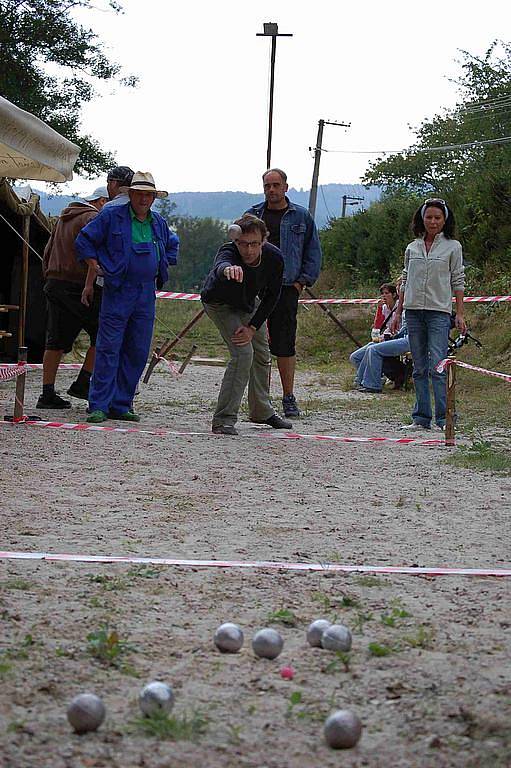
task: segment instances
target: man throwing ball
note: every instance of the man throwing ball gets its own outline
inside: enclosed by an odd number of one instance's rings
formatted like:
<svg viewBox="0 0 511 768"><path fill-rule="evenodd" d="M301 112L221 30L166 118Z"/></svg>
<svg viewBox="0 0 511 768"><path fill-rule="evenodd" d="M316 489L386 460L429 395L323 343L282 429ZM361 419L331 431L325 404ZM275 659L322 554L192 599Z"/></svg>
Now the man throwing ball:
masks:
<svg viewBox="0 0 511 768"><path fill-rule="evenodd" d="M213 267L206 279L201 296L205 311L217 327L230 353L230 359L224 375L212 424L212 431L217 434L238 435L235 425L243 395L248 382L249 417L252 422L266 424L276 429L291 429L292 424L278 416L271 404L269 394L269 379L271 360L266 331L266 319L279 300L284 265L280 250L266 241L268 233L265 223L253 215L245 214L229 229L233 242L223 245L216 255Z"/></svg>

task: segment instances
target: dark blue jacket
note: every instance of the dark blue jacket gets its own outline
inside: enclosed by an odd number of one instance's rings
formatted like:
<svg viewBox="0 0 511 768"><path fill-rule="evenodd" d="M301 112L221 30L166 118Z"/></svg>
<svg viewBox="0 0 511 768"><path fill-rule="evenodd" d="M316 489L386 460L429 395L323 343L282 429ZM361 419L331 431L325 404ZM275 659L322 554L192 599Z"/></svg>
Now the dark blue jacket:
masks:
<svg viewBox="0 0 511 768"><path fill-rule="evenodd" d="M74 242L78 260L94 259L98 261L104 273L105 285L114 288L120 287L124 281L132 254L131 218L128 204L120 206L110 206L103 209L98 216L82 229ZM159 262L157 279L158 285L163 285L168 279L168 265L176 265L180 239L169 229L168 225L161 215L152 211L152 228L154 243L158 246Z"/></svg>
<svg viewBox="0 0 511 768"><path fill-rule="evenodd" d="M321 265L321 250L318 232L314 221L307 209L290 201L286 198L289 208L282 217L280 229L280 247L284 260L283 285L292 285L295 281L307 286L312 286L319 276ZM256 216L261 219L267 202L263 201L251 207L247 212Z"/></svg>

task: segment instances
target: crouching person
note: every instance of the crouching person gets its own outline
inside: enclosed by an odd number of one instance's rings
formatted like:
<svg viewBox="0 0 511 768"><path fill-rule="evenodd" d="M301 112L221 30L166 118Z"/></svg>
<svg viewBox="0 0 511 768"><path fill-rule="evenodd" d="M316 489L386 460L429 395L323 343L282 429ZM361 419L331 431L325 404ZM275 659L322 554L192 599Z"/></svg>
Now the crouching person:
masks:
<svg viewBox="0 0 511 768"><path fill-rule="evenodd" d="M235 425L244 392L248 383L249 418L253 422L268 425L276 429L292 429L292 424L278 416L271 404L269 394L271 358L267 339L266 320L278 301L281 289L284 262L279 249L265 241L268 234L265 223L253 215L245 214L232 226L233 242L223 245L218 252L212 269L208 275L201 296L205 311L218 329L230 353L230 359L224 375L212 424L212 431L217 434L238 435Z"/></svg>
<svg viewBox="0 0 511 768"><path fill-rule="evenodd" d="M167 192L157 191L152 174L136 172L128 190L129 202L123 205L106 207L101 214L83 229L76 240L76 249L79 260L87 262L91 276L99 266L104 277L103 299L100 312L95 365L90 388L88 422L100 423L108 418L139 422L140 418L131 408L138 382L148 358L155 316L155 285L161 286L168 278L168 265L177 262L177 237L171 232L163 217L150 209L156 197L167 197ZM85 303L87 288L90 282L88 277L83 299Z"/></svg>

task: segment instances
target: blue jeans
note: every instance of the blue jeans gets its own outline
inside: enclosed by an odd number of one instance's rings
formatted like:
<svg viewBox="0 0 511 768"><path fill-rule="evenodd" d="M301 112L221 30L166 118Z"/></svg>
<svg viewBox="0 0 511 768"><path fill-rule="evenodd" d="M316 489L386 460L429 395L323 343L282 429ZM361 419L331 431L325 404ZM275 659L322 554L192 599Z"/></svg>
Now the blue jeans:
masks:
<svg viewBox="0 0 511 768"><path fill-rule="evenodd" d="M408 338L407 336L400 338L368 345L361 363L358 369L357 376L362 386L379 391L382 389L382 370L385 357L395 357L404 354L410 350Z"/></svg>
<svg viewBox="0 0 511 768"><path fill-rule="evenodd" d="M410 351L409 341L407 335L393 340L376 343L370 343L356 350L350 356L350 361L357 369L355 380L356 383L365 387L379 391L382 389L382 373L384 358L389 357L393 357L402 355Z"/></svg>
<svg viewBox="0 0 511 768"><path fill-rule="evenodd" d="M431 310L416 310L406 309L406 315L410 346L414 366L413 375L416 397L416 401L412 416L413 421L426 427L431 427L432 414L429 384L429 379L431 375L435 404L435 421L438 426L444 426L446 413L446 374L437 372L435 368L439 361L445 358L448 353L448 340L451 323L450 313Z"/></svg>
<svg viewBox="0 0 511 768"><path fill-rule="evenodd" d="M355 366L357 370L355 378L355 383L359 385L362 383L359 373L361 365L367 350L372 344L371 342L354 351L350 356L350 362Z"/></svg>

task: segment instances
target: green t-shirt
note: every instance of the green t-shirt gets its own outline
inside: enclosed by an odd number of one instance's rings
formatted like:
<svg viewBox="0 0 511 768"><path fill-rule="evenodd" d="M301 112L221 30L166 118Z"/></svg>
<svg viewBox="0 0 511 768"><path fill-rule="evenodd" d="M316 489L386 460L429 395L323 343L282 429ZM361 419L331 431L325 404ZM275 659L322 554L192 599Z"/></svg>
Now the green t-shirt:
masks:
<svg viewBox="0 0 511 768"><path fill-rule="evenodd" d="M153 220L153 215L150 210L145 220L141 222L136 216L130 204L129 210L131 221L131 227L132 241L134 244L150 242L154 241L152 228L151 224Z"/></svg>

